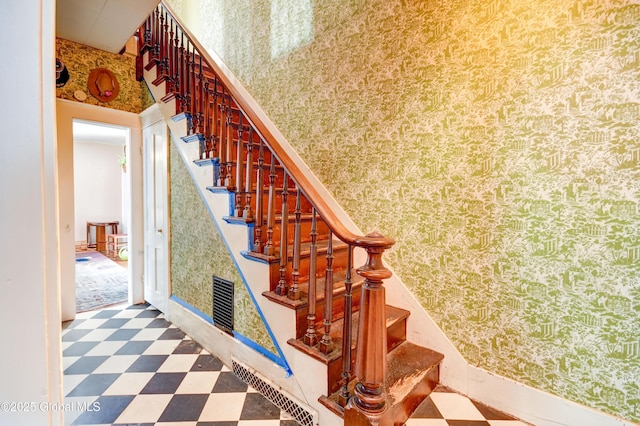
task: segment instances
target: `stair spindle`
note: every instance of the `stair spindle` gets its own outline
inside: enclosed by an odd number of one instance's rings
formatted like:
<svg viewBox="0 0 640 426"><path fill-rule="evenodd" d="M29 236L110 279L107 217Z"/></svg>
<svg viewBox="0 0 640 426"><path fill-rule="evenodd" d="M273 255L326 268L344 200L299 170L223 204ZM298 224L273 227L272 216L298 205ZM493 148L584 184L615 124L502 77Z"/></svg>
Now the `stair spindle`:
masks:
<svg viewBox="0 0 640 426"><path fill-rule="evenodd" d="M264 248L264 255L270 256L274 256L274 250L273 235L275 223L275 182L276 178L275 167L275 157L272 153L271 160L269 178L268 210L267 227L267 241Z"/></svg>
<svg viewBox="0 0 640 426"><path fill-rule="evenodd" d="M209 89L209 81L205 79L204 83L203 98L203 108L202 117L203 115L202 130L203 138L205 146L205 150L203 158L204 159L212 158L212 152L210 132L210 112Z"/></svg>
<svg viewBox="0 0 640 426"><path fill-rule="evenodd" d="M255 240L253 250L256 252L261 253L263 249L262 244L263 211L263 198L264 194L263 190L264 182L264 143L262 137L260 137L258 160L257 180L256 189L256 213L255 236Z"/></svg>
<svg viewBox="0 0 640 426"><path fill-rule="evenodd" d="M242 215L246 222L250 222L254 221L253 210L251 206L253 181L253 126L249 126L249 131L247 148L246 161L245 192L245 203L244 210Z"/></svg>
<svg viewBox="0 0 640 426"><path fill-rule="evenodd" d="M279 271L280 277L275 293L282 296L287 294L288 287L286 277L286 269L288 262L288 193L288 175L285 170L284 175L283 189L281 195L282 200L280 245L280 269Z"/></svg>
<svg viewBox="0 0 640 426"><path fill-rule="evenodd" d="M226 114L227 112L226 121L226 140L226 166L225 181L224 185L230 190L234 190L232 179L232 150L233 146L232 131L233 131L232 124L232 102L231 95L227 95L228 100L226 108Z"/></svg>
<svg viewBox="0 0 640 426"><path fill-rule="evenodd" d="M175 89L173 78L174 68L174 57L175 53L174 38L174 23L173 19L170 19L169 31L168 35L167 46L167 56L166 60L167 66L166 74L167 82L167 92L168 94L174 91Z"/></svg>
<svg viewBox="0 0 640 426"><path fill-rule="evenodd" d="M160 59L160 19L161 13L158 7L155 12L154 26L153 33L153 53L152 58L154 62Z"/></svg>
<svg viewBox="0 0 640 426"><path fill-rule="evenodd" d="M350 396L348 386L351 379L351 359L352 333L353 311L352 280L353 254L353 246L349 245L348 247L346 275L345 280L344 309L344 314L342 336L343 334L342 355L342 385L339 397L339 402L341 406L345 407Z"/></svg>
<svg viewBox="0 0 640 426"><path fill-rule="evenodd" d="M319 347L320 351L326 354L332 351L332 340L330 334L333 306L333 262L334 258L333 251L333 236L331 231L329 231L328 238L328 242L326 258L325 283L324 321L324 333L320 342Z"/></svg>
<svg viewBox="0 0 640 426"><path fill-rule="evenodd" d="M173 81L173 91L176 96L178 96L180 91L180 75L179 71L180 61L180 48L179 29L178 24L174 22L175 26L174 40L173 47L173 71L171 76ZM179 97L178 100L179 103Z"/></svg>
<svg viewBox="0 0 640 426"><path fill-rule="evenodd" d="M189 134L195 134L197 126L197 112L196 103L197 99L196 90L196 63L195 56L196 50L194 45L192 52L191 64L190 77L190 110L191 124Z"/></svg>
<svg viewBox="0 0 640 426"><path fill-rule="evenodd" d="M315 346L318 341L317 333L315 328L316 310L316 294L317 284L316 280L317 258L317 231L316 212L314 207L312 210L312 225L310 235L311 239L310 254L310 268L309 277L308 300L307 329L302 341L308 346Z"/></svg>
<svg viewBox="0 0 640 426"><path fill-rule="evenodd" d="M214 77L214 81L212 97L212 120L211 124L212 130L211 129L212 151L212 158L219 157L219 147L218 112L218 104L217 106L218 98L218 81L217 77ZM214 182L215 185L215 179Z"/></svg>
<svg viewBox="0 0 640 426"><path fill-rule="evenodd" d="M219 149L218 151L219 161L217 181L215 185L220 187L224 186L226 171L226 165L227 159L226 155L227 149L226 130L225 103L224 89L223 92L220 96L220 100L218 106L218 113L220 130L219 135Z"/></svg>
<svg viewBox="0 0 640 426"><path fill-rule="evenodd" d="M186 102L185 97L186 93L185 80L186 73L185 72L185 45L184 34L181 30L180 52L179 57L178 75L179 87L178 92L179 108L182 113L186 112Z"/></svg>
<svg viewBox="0 0 640 426"><path fill-rule="evenodd" d="M185 54L184 77L184 101L183 112L190 114L191 92L191 85L190 87L191 79L191 71L190 48L191 50L189 38L186 42ZM190 132L190 126L188 126L187 134Z"/></svg>
<svg viewBox="0 0 640 426"><path fill-rule="evenodd" d="M161 40L161 60L160 64L161 70L161 75L166 75L168 70L168 60L167 56L168 52L168 20L166 10L163 14L162 25L163 30Z"/></svg>
<svg viewBox="0 0 640 426"><path fill-rule="evenodd" d="M198 118L198 124L196 133L204 134L204 113L203 115L204 107L204 97L205 93L204 86L204 77L202 63L202 57L200 54L199 59L198 87L198 102L197 106L198 110L197 112Z"/></svg>
<svg viewBox="0 0 640 426"><path fill-rule="evenodd" d="M288 293L288 298L292 300L299 300L301 296L299 286L301 241L301 193L299 187L296 192L295 224L294 225L294 237L293 250L292 283ZM288 223L283 222L282 227L288 226Z"/></svg>
<svg viewBox="0 0 640 426"><path fill-rule="evenodd" d="M242 217L243 210L242 199L242 193L244 186L243 184L244 174L243 164L244 160L244 144L243 135L244 131L243 126L243 114L240 112L237 134L238 136L236 148L236 168L235 183L236 187L235 200L235 217Z"/></svg>

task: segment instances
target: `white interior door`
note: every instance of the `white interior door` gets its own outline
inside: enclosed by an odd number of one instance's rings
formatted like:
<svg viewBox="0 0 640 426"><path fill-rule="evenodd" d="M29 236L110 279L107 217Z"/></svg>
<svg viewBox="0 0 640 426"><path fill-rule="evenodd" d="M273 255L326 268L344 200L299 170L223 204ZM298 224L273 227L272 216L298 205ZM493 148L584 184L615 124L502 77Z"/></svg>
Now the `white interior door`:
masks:
<svg viewBox="0 0 640 426"><path fill-rule="evenodd" d="M168 275L168 227L167 154L168 133L166 124L161 120L143 129L144 173L144 182L145 252L144 256L145 262L144 280L145 300L161 311L166 312L169 294Z"/></svg>

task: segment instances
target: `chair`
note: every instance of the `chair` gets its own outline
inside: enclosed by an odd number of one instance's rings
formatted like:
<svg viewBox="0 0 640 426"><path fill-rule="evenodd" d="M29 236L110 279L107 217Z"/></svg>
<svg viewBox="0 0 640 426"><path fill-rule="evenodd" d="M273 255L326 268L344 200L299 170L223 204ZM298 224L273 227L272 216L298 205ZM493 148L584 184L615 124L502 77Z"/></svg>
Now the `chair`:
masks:
<svg viewBox="0 0 640 426"><path fill-rule="evenodd" d="M117 260L119 251L122 247L126 247L128 242L126 234L108 234L107 237L107 256Z"/></svg>

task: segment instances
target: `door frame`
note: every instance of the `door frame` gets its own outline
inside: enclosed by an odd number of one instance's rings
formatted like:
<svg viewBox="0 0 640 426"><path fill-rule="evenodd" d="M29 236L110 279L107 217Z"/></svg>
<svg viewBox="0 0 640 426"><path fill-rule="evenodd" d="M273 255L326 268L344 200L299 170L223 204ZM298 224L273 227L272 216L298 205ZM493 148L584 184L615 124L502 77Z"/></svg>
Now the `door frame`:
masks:
<svg viewBox="0 0 640 426"><path fill-rule="evenodd" d="M56 99L58 166L57 174L59 186L59 209L60 267L61 289L60 300L62 321L75 319L75 261L74 200L73 151L73 120L76 119L130 128L129 141L126 148L127 154L127 182L131 199L128 218L129 228L129 262L128 267L129 281L128 304L144 303L143 290L143 253L144 245L143 236L142 135L140 115L133 113L60 99Z"/></svg>

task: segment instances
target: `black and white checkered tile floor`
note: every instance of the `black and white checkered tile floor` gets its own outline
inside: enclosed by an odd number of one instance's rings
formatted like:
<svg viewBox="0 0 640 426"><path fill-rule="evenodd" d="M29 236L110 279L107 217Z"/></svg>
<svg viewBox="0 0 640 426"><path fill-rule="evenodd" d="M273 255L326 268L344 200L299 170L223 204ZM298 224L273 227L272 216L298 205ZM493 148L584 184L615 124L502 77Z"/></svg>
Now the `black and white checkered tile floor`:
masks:
<svg viewBox="0 0 640 426"><path fill-rule="evenodd" d="M76 320L64 324L62 333L65 405L71 409L65 412L65 424L70 425L117 425L252 426L293 426L297 424L288 414L280 410L251 387L237 378L229 368L164 318L162 313L149 305L121 306L77 314ZM466 425L515 426L524 424L510 417L475 403L462 396L445 390L433 393L406 424L412 426L462 426Z"/></svg>

